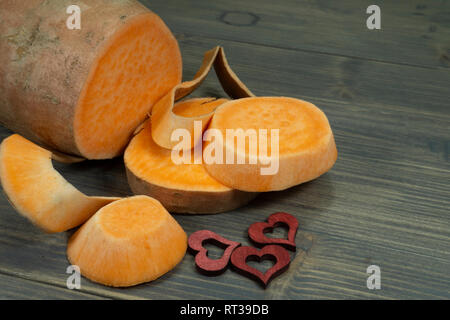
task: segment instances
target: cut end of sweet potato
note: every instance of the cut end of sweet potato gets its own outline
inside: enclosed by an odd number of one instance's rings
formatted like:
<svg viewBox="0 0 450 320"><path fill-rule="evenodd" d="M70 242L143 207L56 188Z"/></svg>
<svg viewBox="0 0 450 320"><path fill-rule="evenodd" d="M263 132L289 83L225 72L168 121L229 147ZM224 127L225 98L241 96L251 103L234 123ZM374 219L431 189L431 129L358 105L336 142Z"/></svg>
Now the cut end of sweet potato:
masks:
<svg viewBox="0 0 450 320"><path fill-rule="evenodd" d="M284 97L251 97L228 102L219 107L211 121L209 129L219 130L224 138L221 146L224 157L222 163L205 163L205 167L210 175L225 185L236 189L248 191L271 191L282 190L313 179L328 171L334 164L337 158L337 152L333 134L325 114L313 104L302 100ZM245 144L238 145L237 139L226 140L227 129L237 130L242 128L244 135L252 131L256 132L258 144L256 148L250 150L249 145L250 138L246 138ZM274 164L273 173L263 174L261 169L272 165L263 161L268 159L261 156L260 129L267 131L267 141L263 143L267 148L266 155L276 157L270 161ZM233 163L226 163L225 157L227 153L233 154ZM271 136L272 129L278 129L278 139ZM245 159L245 164L236 163L238 156ZM257 159L257 163L251 164L249 159Z"/></svg>
<svg viewBox="0 0 450 320"><path fill-rule="evenodd" d="M111 39L93 67L81 95L76 109L74 123L74 133L77 146L81 154L88 159L100 159L111 158L120 154L128 142L134 130L145 118L154 104L173 87L181 81L182 65L180 52L176 40L162 20L156 15L152 13L140 15L126 23Z"/></svg>
<svg viewBox="0 0 450 320"><path fill-rule="evenodd" d="M3 140L0 149L0 178L3 189L9 200L18 212L30 220L36 225L48 232L60 232L76 227L85 221L100 208L119 198L95 197L88 197L79 191L69 183L53 168L51 152L36 145L17 134L15 134Z"/></svg>
<svg viewBox="0 0 450 320"><path fill-rule="evenodd" d="M105 285L119 287L130 286L154 280L171 270L181 261L185 254L187 247L187 235L176 221L157 200L146 196L135 196L114 202L102 208L77 231L70 239L68 244L67 253L70 263L79 266L82 274L91 280Z"/></svg>
<svg viewBox="0 0 450 320"><path fill-rule="evenodd" d="M217 213L232 210L247 203L256 196L256 193L243 192L229 188L218 182L208 174L202 164L175 164L171 156L171 151L156 145L152 138L150 121L147 121L146 125L131 141L125 152L125 162L129 184L134 193L147 195L158 199L170 212L183 213Z"/></svg>

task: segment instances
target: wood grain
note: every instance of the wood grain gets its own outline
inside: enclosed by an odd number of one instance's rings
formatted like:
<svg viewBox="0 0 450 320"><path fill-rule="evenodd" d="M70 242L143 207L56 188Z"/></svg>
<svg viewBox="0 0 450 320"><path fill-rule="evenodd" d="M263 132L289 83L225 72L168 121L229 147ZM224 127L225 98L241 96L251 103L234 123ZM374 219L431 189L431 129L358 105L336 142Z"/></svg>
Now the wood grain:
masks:
<svg viewBox="0 0 450 320"><path fill-rule="evenodd" d="M399 1L380 0L375 2L381 9L381 30L373 31L367 29L366 20L369 15L365 13L368 6L375 3L370 0L333 1L329 0L293 0L273 1L269 0L247 1L234 0L222 1L204 1L193 4L189 1L167 0L146 0L142 2L164 18L173 31L188 36L199 36L215 41L230 40L264 46L347 57L406 65L413 65L433 68L450 66L450 2L417 0Z"/></svg>
<svg viewBox="0 0 450 320"><path fill-rule="evenodd" d="M347 1L339 7L336 1L286 1L280 4L267 1L221 1L195 2L154 0L151 5L177 34L184 59L184 79L191 79L199 66L204 52L216 45L223 45L233 70L256 95L290 96L309 100L324 110L334 131L339 154L335 168L317 180L284 191L261 194L246 207L219 215L192 216L180 215L174 216L189 234L201 229L209 229L229 239L248 245L247 227L255 221L262 221L274 212L284 211L294 215L300 224L290 268L263 290L253 281L228 271L217 277L204 277L195 270L194 256L188 254L176 269L154 282L126 289L113 289L82 280L82 289L76 293L65 288L67 260L65 254L66 242L71 232L53 235L43 234L15 212L2 194L0 201L0 297L13 298L23 295L32 298L60 297L65 298L89 297L128 299L150 298L221 299L315 299L319 298L420 299L450 299L450 199L450 135L449 88L450 74L446 60L438 60L437 45L447 52L449 35L448 2L397 1L382 2L383 33L371 33L365 28L365 1ZM122 159L56 165L57 169L73 184L89 195L122 196L130 195ZM242 22L243 16L234 16L232 25L220 21L223 11L253 12L260 20L248 27ZM366 269L371 263L381 267L382 290L368 290ZM224 96L217 81L212 74L194 96ZM10 134L9 130L0 127L0 140ZM38 294L41 286L45 287L44 294Z"/></svg>
<svg viewBox="0 0 450 320"><path fill-rule="evenodd" d="M0 274L0 282L2 285L2 299L10 300L15 299L13 300L50 299L52 300L59 299L84 300L89 299L102 299L99 296L86 294L76 290L69 290L34 281L25 280L18 277L14 277L2 274Z"/></svg>
<svg viewBox="0 0 450 320"><path fill-rule="evenodd" d="M248 44L232 41L206 39L195 36L184 36L179 39L184 61L184 75L186 79L193 75L200 64L202 53L217 44L223 46L230 64L245 84L258 96L270 95L283 96L292 96L309 100L323 99L356 103L375 109L380 105L402 106L424 112L438 112L448 116L448 104L450 73L447 69L434 70L408 66L388 64L380 62L323 54L289 50ZM224 94L213 81L213 86L205 82L202 87L207 89L206 93L210 95ZM196 91L195 96L204 92Z"/></svg>

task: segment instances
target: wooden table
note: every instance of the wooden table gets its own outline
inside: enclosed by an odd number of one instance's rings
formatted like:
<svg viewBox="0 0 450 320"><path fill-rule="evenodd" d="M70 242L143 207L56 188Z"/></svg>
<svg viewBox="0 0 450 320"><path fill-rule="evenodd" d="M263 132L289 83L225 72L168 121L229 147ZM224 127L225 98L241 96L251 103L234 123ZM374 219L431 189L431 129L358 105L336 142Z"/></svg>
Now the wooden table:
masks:
<svg viewBox="0 0 450 320"><path fill-rule="evenodd" d="M149 0L144 2L164 19L179 40L184 62L184 79L191 79L202 61L203 52L217 45L223 46L234 70L257 96L292 96L313 102L327 114L334 132L339 152L338 161L331 171L316 180L285 191L262 194L248 206L224 214L199 216L175 215L188 234L205 227L233 240L247 242L246 229L253 221L263 220L274 211L287 211L300 220L300 230L297 238L298 250L288 271L273 281L265 291L256 283L229 270L219 277L205 277L196 272L192 255L188 254L176 269L156 281L126 289L112 289L81 279L81 290L67 290L66 285L66 241L72 232L50 235L42 233L14 211L2 194L0 202L0 298L54 298L83 299L98 298L275 299L315 299L319 298L358 299L382 299L450 298L450 189L449 153L450 148L450 1L376 1L381 8L381 30L368 30L366 8L375 1L290 0L212 1ZM108 161L94 161L71 165L56 165L57 169L73 184L88 194L126 196L131 194L124 172L123 162L120 158ZM211 75L194 96L224 96L215 77ZM366 285L368 265L378 265L381 270L381 290L369 290ZM1 139L12 133L1 127Z"/></svg>

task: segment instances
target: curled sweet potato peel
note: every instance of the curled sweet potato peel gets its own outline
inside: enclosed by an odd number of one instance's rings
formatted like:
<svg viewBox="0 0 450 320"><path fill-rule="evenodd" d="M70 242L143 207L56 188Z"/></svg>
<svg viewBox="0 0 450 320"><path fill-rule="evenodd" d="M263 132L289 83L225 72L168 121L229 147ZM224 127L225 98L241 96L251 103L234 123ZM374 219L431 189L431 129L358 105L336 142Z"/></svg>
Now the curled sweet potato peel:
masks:
<svg viewBox="0 0 450 320"><path fill-rule="evenodd" d="M202 65L192 80L180 83L174 87L160 100L153 107L151 116L152 124L152 136L157 145L171 150L177 143L170 140L171 134L175 129L187 129L193 137L194 121L202 121L202 128L205 129L209 121L215 113L212 111L194 116L187 117L174 113L174 102L188 95L198 88L207 76L213 66L220 82L224 90L231 98L235 99L255 96L236 75L229 66L222 47L218 46L205 53Z"/></svg>

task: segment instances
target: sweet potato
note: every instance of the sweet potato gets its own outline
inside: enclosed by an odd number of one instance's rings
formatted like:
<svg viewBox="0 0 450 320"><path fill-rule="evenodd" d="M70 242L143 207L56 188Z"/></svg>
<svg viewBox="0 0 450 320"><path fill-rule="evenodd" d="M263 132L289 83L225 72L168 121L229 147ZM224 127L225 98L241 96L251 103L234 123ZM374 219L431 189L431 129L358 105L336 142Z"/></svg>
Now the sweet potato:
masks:
<svg viewBox="0 0 450 320"><path fill-rule="evenodd" d="M81 274L93 281L106 285L118 287L130 286L154 280L174 268L184 256L187 248L187 235L176 221L157 200L144 196L136 196L116 201L102 208L77 231L68 241L67 254L70 263L80 267Z"/></svg>
<svg viewBox="0 0 450 320"><path fill-rule="evenodd" d="M217 148L222 149L224 159L215 163L204 162L204 166L210 175L228 187L244 191L255 192L282 190L316 178L330 169L336 161L337 153L334 137L327 118L321 110L311 103L293 98L279 97L252 97L227 102L219 107L215 112L210 124L209 129L219 130L224 138L228 129L254 130L258 133L260 129L266 129L267 141L261 144L259 138L257 148L251 150L248 141L239 147L234 139L225 139L214 141ZM261 174L269 164L269 160L277 161L277 167L272 174ZM278 142L272 139L271 129L278 129ZM231 154L232 163L227 163L226 154ZM237 163L237 157L242 157L244 164ZM261 151L264 146L268 147L265 153ZM211 142L207 142L203 148L207 148ZM272 146L276 147L279 151L273 150Z"/></svg>
<svg viewBox="0 0 450 320"><path fill-rule="evenodd" d="M245 192L231 189L218 182L207 174L202 164L175 164L171 157L171 150L160 147L152 140L151 131L151 124L149 120L141 131L132 139L124 154L128 180L131 188L135 194L143 194L158 199L168 211L178 213L217 213L231 210L243 205L255 197L256 193ZM191 113L197 108L207 105L198 102L203 100L194 99L193 101L187 101L174 108L178 112L186 114ZM190 107L193 103L196 107ZM208 108L214 108L213 104Z"/></svg>
<svg viewBox="0 0 450 320"><path fill-rule="evenodd" d="M69 30L66 26L67 15L66 8L75 3L67 0L33 0L21 1L5 0L0 2L0 123L33 141L59 151L93 159L111 158L122 153L134 130L145 118L155 102L181 81L182 63L177 41L160 18L135 0L84 0L76 2L81 8L81 30Z"/></svg>
<svg viewBox="0 0 450 320"><path fill-rule="evenodd" d="M120 198L94 197L89 197L79 191L65 180L52 166L52 153L38 146L16 134L3 140L0 146L0 180L4 191L10 201L17 211L38 226L48 232L61 232L75 227L84 222L100 208Z"/></svg>

